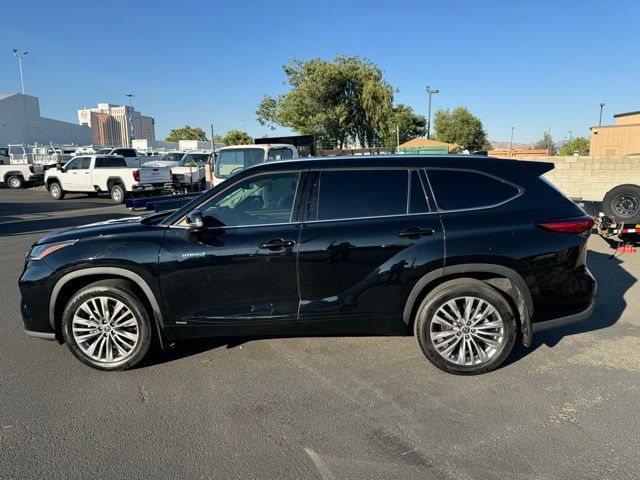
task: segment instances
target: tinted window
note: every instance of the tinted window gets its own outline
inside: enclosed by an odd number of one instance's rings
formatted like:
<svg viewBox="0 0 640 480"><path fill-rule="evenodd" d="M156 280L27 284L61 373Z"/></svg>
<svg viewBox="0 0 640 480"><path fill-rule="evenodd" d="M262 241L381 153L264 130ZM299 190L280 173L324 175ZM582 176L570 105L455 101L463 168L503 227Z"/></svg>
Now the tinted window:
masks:
<svg viewBox="0 0 640 480"><path fill-rule="evenodd" d="M77 157L68 162L65 166L66 171L67 170L76 170L80 168L81 167L82 157Z"/></svg>
<svg viewBox="0 0 640 480"><path fill-rule="evenodd" d="M422 183L418 171L412 171L411 174L410 205L409 213L421 213L428 212L429 208Z"/></svg>
<svg viewBox="0 0 640 480"><path fill-rule="evenodd" d="M439 208L443 210L453 210L491 206L505 201L518 194L518 190L513 186L500 180L478 173L465 171L445 170L428 170L429 179Z"/></svg>
<svg viewBox="0 0 640 480"><path fill-rule="evenodd" d="M95 168L110 168L127 167L126 162L124 158L112 157L97 157L95 164Z"/></svg>
<svg viewBox="0 0 640 480"><path fill-rule="evenodd" d="M226 178L231 175L237 173L245 168L264 162L264 150L260 148L247 148L245 149L232 149L220 151L216 162L215 173L218 178Z"/></svg>
<svg viewBox="0 0 640 480"><path fill-rule="evenodd" d="M78 168L83 169L89 169L90 167L91 158L89 157L82 157L82 161L80 167Z"/></svg>
<svg viewBox="0 0 640 480"><path fill-rule="evenodd" d="M137 151L134 149L117 149L112 153L115 154L120 155L126 157L137 157Z"/></svg>
<svg viewBox="0 0 640 480"><path fill-rule="evenodd" d="M277 173L257 176L240 182L213 198L201 208L206 225L211 227L219 225L230 226L240 226L290 222L291 214L295 197L299 173Z"/></svg>
<svg viewBox="0 0 640 480"><path fill-rule="evenodd" d="M404 170L362 170L358 171L331 171L321 172L320 177L317 219L322 220L384 216L388 215L405 214L407 210L408 171Z"/></svg>

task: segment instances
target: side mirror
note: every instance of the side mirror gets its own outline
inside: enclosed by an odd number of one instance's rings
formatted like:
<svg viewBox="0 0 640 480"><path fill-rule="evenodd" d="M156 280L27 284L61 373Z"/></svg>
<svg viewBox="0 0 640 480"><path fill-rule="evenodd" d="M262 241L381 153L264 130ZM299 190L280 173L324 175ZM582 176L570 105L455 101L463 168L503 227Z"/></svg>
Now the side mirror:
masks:
<svg viewBox="0 0 640 480"><path fill-rule="evenodd" d="M195 232L202 231L204 228L204 221L203 216L201 211L196 209L188 213L186 219L188 227L190 231Z"/></svg>
<svg viewBox="0 0 640 480"><path fill-rule="evenodd" d="M57 167L57 171L58 170L63 173L65 172L65 170L64 166L62 166L58 165Z"/></svg>

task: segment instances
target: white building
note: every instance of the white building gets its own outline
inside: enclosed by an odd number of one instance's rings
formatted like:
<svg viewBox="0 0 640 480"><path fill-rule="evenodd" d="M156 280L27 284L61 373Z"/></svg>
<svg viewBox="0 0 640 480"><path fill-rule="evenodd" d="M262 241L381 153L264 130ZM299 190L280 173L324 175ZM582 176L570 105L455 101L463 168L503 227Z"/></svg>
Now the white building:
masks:
<svg viewBox="0 0 640 480"><path fill-rule="evenodd" d="M152 117L142 115L130 106L105 103L99 103L96 108L86 108L78 110L78 118L81 125L91 127L93 131L93 145L104 147L129 147L133 139L155 140L155 123Z"/></svg>
<svg viewBox="0 0 640 480"><path fill-rule="evenodd" d="M92 134L90 128L72 123L42 117L40 113L39 99L33 96L16 93L14 94L0 95L0 146L5 146L9 144L68 144L85 145L91 142Z"/></svg>
<svg viewBox="0 0 640 480"><path fill-rule="evenodd" d="M132 142L132 147L140 151L154 150L158 150L162 149L167 150L178 150L178 143L174 142L170 142L157 140L141 139L134 139Z"/></svg>

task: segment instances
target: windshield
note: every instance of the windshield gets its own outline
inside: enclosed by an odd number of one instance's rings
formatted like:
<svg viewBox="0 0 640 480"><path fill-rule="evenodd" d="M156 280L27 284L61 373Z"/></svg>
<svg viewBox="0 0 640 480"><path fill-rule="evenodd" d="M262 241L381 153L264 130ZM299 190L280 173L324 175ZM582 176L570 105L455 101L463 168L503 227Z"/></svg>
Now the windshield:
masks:
<svg viewBox="0 0 640 480"><path fill-rule="evenodd" d="M163 155L160 159L162 161L180 162L180 161L184 155L184 153L182 152L171 152Z"/></svg>
<svg viewBox="0 0 640 480"><path fill-rule="evenodd" d="M244 148L238 149L221 150L218 154L215 167L215 175L219 178L226 178L242 170L251 166L256 165L265 161L265 151L261 148Z"/></svg>
<svg viewBox="0 0 640 480"><path fill-rule="evenodd" d="M182 166L204 166L207 162L210 154L185 154L181 161Z"/></svg>

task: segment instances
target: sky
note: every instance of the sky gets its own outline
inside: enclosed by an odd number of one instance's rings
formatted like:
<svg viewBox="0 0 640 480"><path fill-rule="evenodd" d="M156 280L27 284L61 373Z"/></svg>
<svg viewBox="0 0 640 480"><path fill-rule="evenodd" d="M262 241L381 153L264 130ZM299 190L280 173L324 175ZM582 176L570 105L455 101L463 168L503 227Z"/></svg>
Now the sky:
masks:
<svg viewBox="0 0 640 480"><path fill-rule="evenodd" d="M549 127L556 142L570 136L589 136L589 127L598 124L599 102L605 102L603 124L613 123L612 114L640 110L640 38L638 32L640 0L530 1L403 1L342 1L324 0L219 2L215 1L42 1L22 0L3 3L0 36L0 94L20 91L17 61L10 50L29 51L24 60L25 93L38 96L43 116L77 123L77 109L105 102L120 104L128 102L125 94L134 93L134 108L156 119L156 138L163 139L171 129L188 124L221 133L231 129L245 130L254 137L290 133L284 129L272 131L256 123L255 109L265 94L278 95L288 90L282 68L291 58L332 60L337 54L367 57L381 68L385 77L397 90L393 101L411 106L416 112L427 115L426 84L441 91L433 97L433 110L464 106L481 119L490 139L508 141L514 126L514 142L536 142Z"/></svg>

